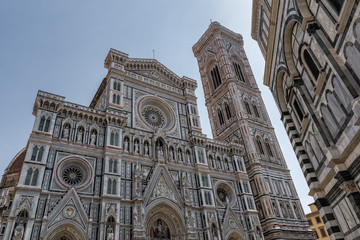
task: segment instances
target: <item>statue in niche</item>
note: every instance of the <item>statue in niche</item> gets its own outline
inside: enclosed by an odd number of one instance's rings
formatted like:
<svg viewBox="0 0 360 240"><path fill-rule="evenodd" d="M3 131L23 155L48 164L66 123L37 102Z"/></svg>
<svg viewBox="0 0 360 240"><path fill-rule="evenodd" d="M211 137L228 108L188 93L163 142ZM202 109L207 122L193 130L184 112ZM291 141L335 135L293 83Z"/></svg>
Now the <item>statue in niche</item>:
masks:
<svg viewBox="0 0 360 240"><path fill-rule="evenodd" d="M96 144L96 133L94 130L91 134L90 139L90 145L93 146Z"/></svg>
<svg viewBox="0 0 360 240"><path fill-rule="evenodd" d="M19 223L16 227L14 231L14 234L13 239L16 240L22 240L24 235L24 229L25 231L24 225L23 223Z"/></svg>
<svg viewBox="0 0 360 240"><path fill-rule="evenodd" d="M149 146L147 142L145 142L144 147L144 153L147 157L149 154Z"/></svg>
<svg viewBox="0 0 360 240"><path fill-rule="evenodd" d="M63 133L63 140L68 140L69 136L69 130L70 132L69 127L68 125L64 128Z"/></svg>
<svg viewBox="0 0 360 240"><path fill-rule="evenodd" d="M214 225L212 228L212 235L214 240L218 240L218 236L216 227Z"/></svg>
<svg viewBox="0 0 360 240"><path fill-rule="evenodd" d="M182 157L182 153L181 150L178 150L178 161L183 161Z"/></svg>
<svg viewBox="0 0 360 240"><path fill-rule="evenodd" d="M56 126L54 132L54 137L58 138L57 137L59 136L59 132L60 128L59 126Z"/></svg>
<svg viewBox="0 0 360 240"><path fill-rule="evenodd" d="M188 153L187 151L186 155L186 159L187 163L191 163L189 151Z"/></svg>
<svg viewBox="0 0 360 240"><path fill-rule="evenodd" d="M158 158L162 158L163 156L163 148L162 145L161 147L159 143L157 146L157 154Z"/></svg>
<svg viewBox="0 0 360 240"><path fill-rule="evenodd" d="M170 235L170 231L168 226L163 220L159 219L153 224L150 229L150 239L156 240L159 239L171 239Z"/></svg>
<svg viewBox="0 0 360 240"><path fill-rule="evenodd" d="M139 153L139 145L138 141L135 141L134 146L134 153L137 154Z"/></svg>
<svg viewBox="0 0 360 240"><path fill-rule="evenodd" d="M108 240L114 240L114 231L112 227L110 225L107 229L107 233L106 238Z"/></svg>
<svg viewBox="0 0 360 240"><path fill-rule="evenodd" d="M175 160L173 158L174 152L173 154L173 149L171 148L169 152L169 159L170 161Z"/></svg>
<svg viewBox="0 0 360 240"><path fill-rule="evenodd" d="M77 133L77 141L75 142L79 143L82 143L83 135L83 131L80 129Z"/></svg>
<svg viewBox="0 0 360 240"><path fill-rule="evenodd" d="M129 142L128 138L125 138L124 145L124 151L127 152L128 152Z"/></svg>

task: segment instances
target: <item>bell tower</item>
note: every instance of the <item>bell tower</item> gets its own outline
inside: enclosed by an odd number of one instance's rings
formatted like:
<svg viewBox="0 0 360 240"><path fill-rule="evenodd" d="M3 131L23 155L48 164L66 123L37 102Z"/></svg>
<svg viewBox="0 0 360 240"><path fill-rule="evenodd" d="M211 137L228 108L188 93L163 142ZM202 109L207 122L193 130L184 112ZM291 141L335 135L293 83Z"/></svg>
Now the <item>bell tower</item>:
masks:
<svg viewBox="0 0 360 240"><path fill-rule="evenodd" d="M197 43L193 47L193 51L198 63L213 136L215 140L238 143L243 145L245 150L244 157L246 167L265 239L282 239L278 236L287 236L306 229L307 223L281 151L259 90L251 69L243 47L243 37L222 26L217 22L213 22ZM288 229L298 225L298 229L294 228L290 234Z"/></svg>

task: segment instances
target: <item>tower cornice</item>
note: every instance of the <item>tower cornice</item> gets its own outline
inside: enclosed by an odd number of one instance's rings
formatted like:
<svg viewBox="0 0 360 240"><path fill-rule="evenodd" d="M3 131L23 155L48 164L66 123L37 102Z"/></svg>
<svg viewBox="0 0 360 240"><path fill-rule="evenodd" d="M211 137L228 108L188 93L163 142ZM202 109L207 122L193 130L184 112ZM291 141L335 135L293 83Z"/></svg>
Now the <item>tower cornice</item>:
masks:
<svg viewBox="0 0 360 240"><path fill-rule="evenodd" d="M212 36L217 34L221 34L225 36L227 38L237 43L241 46L243 46L243 40L242 35L234 32L222 26L220 23L216 22L212 22L209 27L206 31L194 46L192 47L195 57L199 56L210 43L211 42L212 42L214 38Z"/></svg>

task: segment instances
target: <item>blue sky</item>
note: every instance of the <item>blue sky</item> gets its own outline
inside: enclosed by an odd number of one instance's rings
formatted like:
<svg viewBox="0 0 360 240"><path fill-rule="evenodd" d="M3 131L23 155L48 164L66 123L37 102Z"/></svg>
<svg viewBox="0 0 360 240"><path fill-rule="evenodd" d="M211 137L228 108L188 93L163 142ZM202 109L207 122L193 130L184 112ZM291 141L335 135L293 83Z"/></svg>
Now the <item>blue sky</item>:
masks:
<svg viewBox="0 0 360 240"><path fill-rule="evenodd" d="M264 61L256 42L250 37L252 1L246 0L147 0L63 1L30 1L0 1L0 100L1 104L0 131L0 174L20 149L26 146L34 121L32 110L36 94L39 89L64 96L69 101L88 106L102 80L107 74L103 66L105 57L111 47L126 53L131 57L152 58L154 49L156 59L180 76L185 75L198 81L197 94L203 132L211 136L197 62L192 52L192 47L206 30L211 21L218 21L224 26L243 35L245 49L268 111L278 139L305 211L309 212L307 205L313 201L307 194L309 190L280 119L279 113L269 90L262 84L264 65Z"/></svg>

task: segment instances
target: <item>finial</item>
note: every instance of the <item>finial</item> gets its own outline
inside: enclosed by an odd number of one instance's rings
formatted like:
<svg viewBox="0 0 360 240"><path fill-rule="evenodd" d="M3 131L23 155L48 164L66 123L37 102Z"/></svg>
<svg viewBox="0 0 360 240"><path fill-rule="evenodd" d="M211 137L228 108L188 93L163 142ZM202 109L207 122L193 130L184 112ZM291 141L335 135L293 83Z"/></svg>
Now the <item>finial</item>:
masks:
<svg viewBox="0 0 360 240"><path fill-rule="evenodd" d="M155 59L155 50L152 50L153 54L153 59Z"/></svg>

